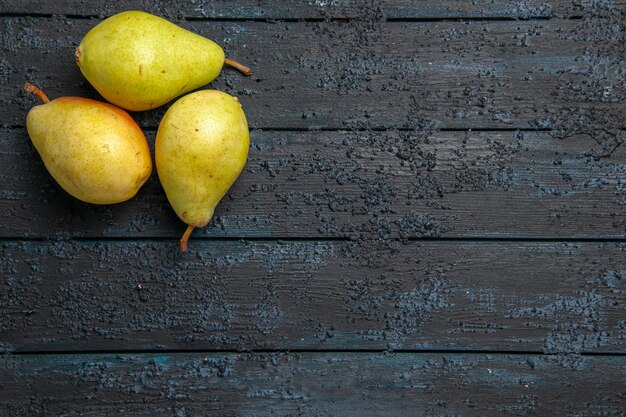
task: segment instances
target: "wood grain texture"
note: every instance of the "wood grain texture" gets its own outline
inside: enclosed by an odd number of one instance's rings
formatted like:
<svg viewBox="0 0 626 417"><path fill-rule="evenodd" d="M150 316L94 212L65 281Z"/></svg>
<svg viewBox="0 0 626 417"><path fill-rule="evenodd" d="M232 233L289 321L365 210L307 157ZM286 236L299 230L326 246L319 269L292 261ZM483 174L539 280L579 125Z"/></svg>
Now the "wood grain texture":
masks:
<svg viewBox="0 0 626 417"><path fill-rule="evenodd" d="M580 2L569 0L476 0L472 1L460 0L427 1L397 0L340 0L285 0L278 2L247 0L230 1L226 0L197 1L191 0L176 1L120 0L113 3L103 0L68 0L62 1L28 0L0 0L0 13L9 14L59 14L106 17L124 10L137 9L160 15L170 19L179 17L245 19L300 19L351 18L358 17L364 9L374 9L388 18L500 18L504 17L525 19L551 16L570 17L583 15L585 9L592 7L590 2ZM615 7L623 7L623 1L605 2Z"/></svg>
<svg viewBox="0 0 626 417"><path fill-rule="evenodd" d="M621 416L626 404L623 391L626 358L584 358L573 368L564 368L547 357L522 355L466 355L330 353L318 354L195 354L162 355L55 355L7 357L0 358L0 413L15 417L100 415L167 416L229 415L246 416L423 416Z"/></svg>
<svg viewBox="0 0 626 417"><path fill-rule="evenodd" d="M621 0L441 0L237 0L119 0L0 0L0 277L0 416L289 416L623 416L626 405L626 215L626 63L625 2ZM253 67L255 74L248 79L227 68L210 86L240 97L253 129L250 161L208 228L196 232L185 255L177 252L177 240L183 229L164 196L155 174L132 202L106 207L82 204L62 191L47 173L23 129L26 113L37 101L20 90L26 80L43 87L50 96L75 95L99 98L73 63L74 48L87 31L105 17L125 9L144 9L218 41L229 56ZM133 114L152 140L164 109Z"/></svg>
<svg viewBox="0 0 626 417"><path fill-rule="evenodd" d="M411 132L295 132L253 131L249 161L242 175L218 208L214 219L208 227L194 234L199 237L322 237L375 238L424 237L623 238L625 223L626 147L621 146L625 133L614 136L602 130L561 137L557 132L447 132L424 129ZM24 129L0 129L0 177L3 187L0 197L0 237L181 237L184 227L167 202L155 172L138 196L126 203L110 206L98 206L82 203L63 191L47 172ZM148 132L149 143L153 142L155 132Z"/></svg>
<svg viewBox="0 0 626 417"><path fill-rule="evenodd" d="M214 39L224 47L227 55L252 67L255 73L252 77L244 77L228 68L209 86L239 96L253 128L310 129L417 128L427 125L443 128L547 128L570 132L580 129L615 129L625 127L626 100L624 61L626 40L621 13L600 9L599 14L576 20L461 22L388 22L378 14L369 12L359 19L322 22L182 22L184 27ZM23 126L26 111L37 102L34 97L26 97L20 88L26 80L39 85L53 98L65 95L98 97L74 63L74 49L84 35L97 24L97 20L58 18L5 18L0 20L0 30L3 34L0 80L8 87L0 90L0 103L3 107L0 125ZM135 115L143 127L157 127L165 108Z"/></svg>
<svg viewBox="0 0 626 417"><path fill-rule="evenodd" d="M0 340L7 351L70 350L179 349L460 349L508 351L526 350L557 355L564 363L584 352L626 352L625 304L626 248L623 243L401 242L380 240L349 242L290 242L192 241L186 254L178 254L177 241L145 242L6 242L2 244L0 296Z"/></svg>

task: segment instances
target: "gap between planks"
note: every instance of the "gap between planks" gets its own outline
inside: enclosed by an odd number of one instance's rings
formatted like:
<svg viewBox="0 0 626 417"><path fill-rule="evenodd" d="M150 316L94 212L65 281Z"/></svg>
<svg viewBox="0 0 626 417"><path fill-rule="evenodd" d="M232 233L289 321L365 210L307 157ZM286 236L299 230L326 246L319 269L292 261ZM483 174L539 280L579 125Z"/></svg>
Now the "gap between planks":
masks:
<svg viewBox="0 0 626 417"><path fill-rule="evenodd" d="M583 18L581 14L561 17L542 16L526 17L498 16L471 16L449 17L388 17L383 20L387 22L420 22L425 23L448 22L478 22L501 21L544 21L556 19L569 20L579 20ZM322 17L278 18L254 17L215 17L193 16L186 16L182 19L186 21L227 22L263 22L267 23L280 22L301 22L305 23L326 22L332 22L337 21L346 22L354 20L358 20L358 18L346 16ZM96 19L100 19L103 17L96 15L84 15L62 14L40 13L0 13L0 18L30 18L39 19L62 18L75 20Z"/></svg>
<svg viewBox="0 0 626 417"><path fill-rule="evenodd" d="M287 127L266 127L262 128L250 128L250 133L257 132L307 132L311 133L318 132L336 132L340 133L345 132L407 132L420 131L420 129L397 127L379 127L357 128L327 128L323 127L319 128L305 127L301 128ZM554 130L550 128L437 128L433 132L465 132L469 133L476 132L493 133L502 132L550 132ZM25 129L25 125L8 125L0 127L0 129L11 130L18 130ZM156 132L159 127L151 126L143 126L142 129L149 132ZM616 129L622 131L626 130L626 126Z"/></svg>
<svg viewBox="0 0 626 417"><path fill-rule="evenodd" d="M11 351L7 350L0 352L0 355L27 356L93 354L111 355L120 354L190 354L198 353L209 354L234 354L267 353L284 353L295 354L304 353L319 354L358 353L381 354L385 353L418 355L423 354L463 354L486 355L516 355L539 356L549 356L557 353L528 350L491 350L469 349L268 349L247 349L243 350L231 349L212 349L195 348L191 349L111 349L89 350L39 350L35 351L25 350ZM626 357L626 352L615 352L611 351L601 352L584 352L574 352L579 356L600 357Z"/></svg>
<svg viewBox="0 0 626 417"><path fill-rule="evenodd" d="M520 237L473 237L469 236L463 237L421 237L373 239L388 242L501 242L550 243L626 243L626 235L622 238L560 238L538 237L534 238ZM146 242L153 241L166 242L170 241L177 242L180 238L174 237L116 237L100 236L96 237L84 236L78 236L66 238L46 237L5 237L0 237L0 242L65 242L69 241L86 242ZM345 236L324 236L316 237L306 236L300 237L252 236L199 236L192 239L199 241L211 241L215 242L228 241L273 242L354 242L360 240Z"/></svg>

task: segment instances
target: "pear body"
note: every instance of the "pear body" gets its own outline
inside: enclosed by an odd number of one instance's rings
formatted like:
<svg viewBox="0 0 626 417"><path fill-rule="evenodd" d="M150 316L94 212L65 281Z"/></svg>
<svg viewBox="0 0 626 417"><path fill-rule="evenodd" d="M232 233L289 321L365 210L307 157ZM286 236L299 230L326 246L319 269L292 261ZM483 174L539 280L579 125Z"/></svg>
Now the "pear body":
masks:
<svg viewBox="0 0 626 417"><path fill-rule="evenodd" d="M180 99L171 106L165 114L158 129L155 147L155 159L159 178L169 201L179 218L190 226L205 227L211 219L216 206L230 188L242 170L246 162L249 148L249 131L245 115L237 99L225 93L213 90L203 90L188 95Z"/></svg>
<svg viewBox="0 0 626 417"><path fill-rule="evenodd" d="M186 30L162 18L140 11L127 11L112 16L101 22L87 33L76 50L76 61L83 74L99 93L110 102L128 110L137 111L148 110L161 106L178 96L207 84L218 76L224 63L224 53L221 47L211 40Z"/></svg>
<svg viewBox="0 0 626 417"><path fill-rule="evenodd" d="M85 202L96 204L111 204L127 200L134 196L150 175L152 166L149 148L144 134L132 118L124 111L107 103L76 97L64 97L33 107L28 113L26 123L28 132L32 142L50 173L63 189L73 196Z"/></svg>

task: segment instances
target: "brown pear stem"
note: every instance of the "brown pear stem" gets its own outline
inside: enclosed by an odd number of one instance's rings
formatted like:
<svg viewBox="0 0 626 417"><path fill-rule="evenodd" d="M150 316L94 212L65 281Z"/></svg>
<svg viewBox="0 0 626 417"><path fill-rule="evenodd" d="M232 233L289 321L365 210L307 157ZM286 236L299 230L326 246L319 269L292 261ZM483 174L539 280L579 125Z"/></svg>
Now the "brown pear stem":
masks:
<svg viewBox="0 0 626 417"><path fill-rule="evenodd" d="M44 104L49 102L50 100L49 99L42 90L32 84L27 82L24 86L24 90L28 93L34 94L39 97Z"/></svg>
<svg viewBox="0 0 626 417"><path fill-rule="evenodd" d="M242 64L228 58L224 58L224 63L236 69L245 75L249 76L252 75L252 70L248 67Z"/></svg>
<svg viewBox="0 0 626 417"><path fill-rule="evenodd" d="M180 245L179 246L180 252L185 252L187 247L188 240L191 234L195 227L189 224L183 235L180 241Z"/></svg>

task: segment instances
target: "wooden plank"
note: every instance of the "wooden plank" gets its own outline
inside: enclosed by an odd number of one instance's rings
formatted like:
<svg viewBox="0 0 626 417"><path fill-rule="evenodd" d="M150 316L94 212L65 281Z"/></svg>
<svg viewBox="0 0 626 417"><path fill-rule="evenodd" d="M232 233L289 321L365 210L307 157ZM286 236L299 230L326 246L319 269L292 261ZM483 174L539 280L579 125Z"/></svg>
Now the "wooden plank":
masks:
<svg viewBox="0 0 626 417"><path fill-rule="evenodd" d="M55 242L3 242L0 293L0 339L7 351L169 349L459 349L544 352L571 358L582 352L626 352L626 336L624 324L626 257L624 243L424 242L365 241L353 242L290 242L194 241L185 255L179 254L176 241L124 242L59 241Z"/></svg>
<svg viewBox="0 0 626 417"><path fill-rule="evenodd" d="M575 366L565 367L547 357L522 355L398 354L338 353L312 354L195 354L69 355L6 356L0 359L0 413L14 417L62 415L103 416L117 415L152 416L236 415L255 416L280 415L316 416L420 416L424 415L485 416L566 416L621 416L626 404L623 394L626 361L624 357L583 357Z"/></svg>
<svg viewBox="0 0 626 417"><path fill-rule="evenodd" d="M184 26L214 39L224 46L228 55L253 67L256 75L244 77L232 70L227 70L210 86L239 96L253 128L305 129L418 128L426 125L444 128L551 128L571 133L580 127L602 129L625 127L626 97L623 80L624 36L619 18L598 16L580 20L461 22L386 22L382 20L367 20L320 22L185 22ZM4 125L23 125L26 112L37 102L35 97L26 97L20 89L26 79L40 85L52 97L71 95L98 97L74 64L74 47L97 20L54 18L3 18L0 22L3 37L0 79L7 87L0 91L0 103L4 108L0 121ZM143 127L156 127L165 109L136 114Z"/></svg>
<svg viewBox="0 0 626 417"><path fill-rule="evenodd" d="M620 145L624 137L623 130L617 137L599 130L560 139L550 132L444 132L425 129L413 132L295 132L253 131L251 152L246 169L217 210L215 219L208 227L193 234L199 237L314 237L383 238L420 237L623 238L625 221L626 147ZM0 178L3 184L0 196L0 237L181 237L184 227L167 202L155 172L136 198L124 203L111 206L98 206L82 203L63 191L47 173L24 129L0 129ZM154 141L154 132L148 132L149 143Z"/></svg>
<svg viewBox="0 0 626 417"><path fill-rule="evenodd" d="M0 14L60 14L107 17L118 12L131 9L138 9L163 16L173 20L182 17L244 19L292 19L357 18L365 13L376 13L389 18L498 18L505 17L526 19L539 17L560 16L566 17L579 16L592 6L587 3L576 3L569 0L532 0L521 2L514 0L477 0L470 2L463 0L428 1L402 0L359 1L355 0L313 0L309 1L285 0L278 2L261 2L253 0L239 0L235 2L224 0L200 1L186 0L173 3L161 1L141 2L130 0L120 0L112 4L104 0L67 0L63 1L25 0L16 1L2 0L0 4ZM623 1L602 2L601 6L623 7Z"/></svg>

